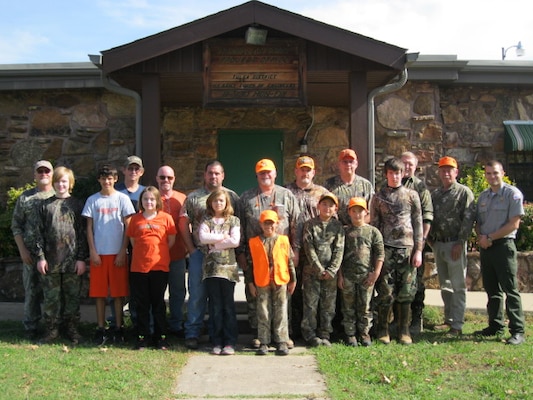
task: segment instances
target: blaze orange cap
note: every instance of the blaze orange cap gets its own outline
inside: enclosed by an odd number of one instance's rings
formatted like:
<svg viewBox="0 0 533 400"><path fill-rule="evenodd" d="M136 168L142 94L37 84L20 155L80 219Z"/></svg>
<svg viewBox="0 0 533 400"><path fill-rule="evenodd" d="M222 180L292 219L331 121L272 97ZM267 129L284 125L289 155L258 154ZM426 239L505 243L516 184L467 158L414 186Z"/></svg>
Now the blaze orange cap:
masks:
<svg viewBox="0 0 533 400"><path fill-rule="evenodd" d="M262 159L256 163L255 172L258 173L264 171L271 171L276 170L276 168L272 160L268 159Z"/></svg>
<svg viewBox="0 0 533 400"><path fill-rule="evenodd" d="M315 166L314 161L311 157L307 156L302 156L298 158L296 162L296 168L307 167L311 169L315 169Z"/></svg>
<svg viewBox="0 0 533 400"><path fill-rule="evenodd" d="M349 158L355 160L357 159L357 156L354 150L347 148L349 149L344 149L340 151L338 160L344 160L342 159Z"/></svg>
<svg viewBox="0 0 533 400"><path fill-rule="evenodd" d="M278 216L278 215L275 211L271 210L265 210L261 212L259 220L262 223L269 220L277 223L279 221Z"/></svg>
<svg viewBox="0 0 533 400"><path fill-rule="evenodd" d="M359 206L368 211L367 204L366 200L364 198L360 197L355 197L351 198L348 205L348 209L349 209L355 206Z"/></svg>
<svg viewBox="0 0 533 400"><path fill-rule="evenodd" d="M454 168L458 168L458 166L457 162L454 158L447 156L440 158L438 165L440 167L449 166Z"/></svg>

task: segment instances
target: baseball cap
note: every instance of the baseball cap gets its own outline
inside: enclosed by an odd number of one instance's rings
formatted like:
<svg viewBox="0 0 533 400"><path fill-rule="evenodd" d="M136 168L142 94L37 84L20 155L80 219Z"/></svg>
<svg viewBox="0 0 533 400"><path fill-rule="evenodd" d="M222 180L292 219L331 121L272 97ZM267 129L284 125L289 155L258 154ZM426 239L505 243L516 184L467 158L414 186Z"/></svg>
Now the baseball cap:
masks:
<svg viewBox="0 0 533 400"><path fill-rule="evenodd" d="M261 223L266 221L270 221L277 222L279 221L278 215L275 211L271 210L265 210L261 212L259 220Z"/></svg>
<svg viewBox="0 0 533 400"><path fill-rule="evenodd" d="M298 158L296 162L296 168L307 167L312 169L316 169L315 168L314 160L311 157L307 156L302 156Z"/></svg>
<svg viewBox="0 0 533 400"><path fill-rule="evenodd" d="M348 148L340 151L338 160L344 160L342 159L349 158L355 160L357 159L357 156L354 150Z"/></svg>
<svg viewBox="0 0 533 400"><path fill-rule="evenodd" d="M355 197L351 198L348 205L348 209L349 209L355 206L359 206L368 211L367 204L366 200L364 198L360 197Z"/></svg>
<svg viewBox="0 0 533 400"><path fill-rule="evenodd" d="M268 159L262 159L256 163L255 172L259 173L263 171L271 171L276 170L276 168L272 160Z"/></svg>
<svg viewBox="0 0 533 400"><path fill-rule="evenodd" d="M130 156L126 159L125 166L126 167L132 164L138 164L142 169L143 167L143 163L141 158L133 155L134 156Z"/></svg>
<svg viewBox="0 0 533 400"><path fill-rule="evenodd" d="M37 171L37 169L43 167L47 168L52 171L53 170L53 166L52 165L49 161L45 160L39 160L41 161L37 161L34 166L34 171Z"/></svg>
<svg viewBox="0 0 533 400"><path fill-rule="evenodd" d="M332 193L325 193L321 195L319 199L319 203L323 200L328 198L331 199L338 207L338 200L336 196Z"/></svg>
<svg viewBox="0 0 533 400"><path fill-rule="evenodd" d="M458 166L457 161L453 158L448 156L444 156L446 157L443 157L439 160L438 167L449 166L454 168L458 168Z"/></svg>

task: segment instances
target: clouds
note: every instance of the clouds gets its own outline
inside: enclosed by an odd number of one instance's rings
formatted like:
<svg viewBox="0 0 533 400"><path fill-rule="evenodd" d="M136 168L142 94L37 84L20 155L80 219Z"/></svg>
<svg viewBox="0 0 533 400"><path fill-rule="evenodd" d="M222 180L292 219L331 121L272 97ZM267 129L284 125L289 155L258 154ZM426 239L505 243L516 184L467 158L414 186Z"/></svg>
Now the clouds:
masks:
<svg viewBox="0 0 533 400"><path fill-rule="evenodd" d="M271 5L381 41L405 48L410 52L419 52L423 54L455 54L460 59L501 59L501 48L516 45L520 39L526 50L526 56L520 59L533 60L533 14L527 12L530 7L528 0L441 0L263 0ZM87 54L93 54L149 36L244 3L246 0L79 0L72 2L59 0L26 0L8 2L0 16L0 63L65 62L88 61ZM507 60L517 59L514 50L509 50Z"/></svg>

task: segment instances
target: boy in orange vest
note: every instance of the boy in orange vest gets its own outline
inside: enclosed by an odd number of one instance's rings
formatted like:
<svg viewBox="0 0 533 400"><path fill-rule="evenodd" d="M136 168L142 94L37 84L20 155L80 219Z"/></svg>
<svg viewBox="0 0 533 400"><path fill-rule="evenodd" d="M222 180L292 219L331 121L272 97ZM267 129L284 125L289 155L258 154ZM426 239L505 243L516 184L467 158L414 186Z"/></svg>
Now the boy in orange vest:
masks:
<svg viewBox="0 0 533 400"><path fill-rule="evenodd" d="M288 343L289 339L288 324L288 296L293 293L296 285L296 275L291 247L287 236L277 234L276 229L279 221L277 213L272 210L265 210L260 215L259 221L263 234L249 239L249 245L251 260L251 267L246 272L253 281L249 283L249 291L256 300L258 327L258 338L261 344L256 355L268 355L268 345L271 341L271 331L274 340L277 344L276 355L289 355Z"/></svg>

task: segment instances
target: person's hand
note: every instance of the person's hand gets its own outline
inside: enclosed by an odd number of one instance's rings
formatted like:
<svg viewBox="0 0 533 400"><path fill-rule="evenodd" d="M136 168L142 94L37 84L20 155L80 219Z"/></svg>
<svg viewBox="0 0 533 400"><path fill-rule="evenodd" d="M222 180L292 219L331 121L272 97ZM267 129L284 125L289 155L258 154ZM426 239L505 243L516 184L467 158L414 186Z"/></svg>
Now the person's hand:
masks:
<svg viewBox="0 0 533 400"><path fill-rule="evenodd" d="M77 261L75 265L75 271L78 276L80 276L84 274L86 270L86 265L85 261Z"/></svg>
<svg viewBox="0 0 533 400"><path fill-rule="evenodd" d="M373 286L376 282L379 276L376 272L377 271L371 271L363 283L366 288Z"/></svg>
<svg viewBox="0 0 533 400"><path fill-rule="evenodd" d="M91 264L98 266L101 265L101 259L99 255L96 251L90 251L90 260Z"/></svg>
<svg viewBox="0 0 533 400"><path fill-rule="evenodd" d="M127 260L126 253L126 249L121 249L121 251L116 255L114 263L115 266L121 267L126 265L126 258Z"/></svg>
<svg viewBox="0 0 533 400"><path fill-rule="evenodd" d="M30 252L29 253L28 249L24 248L19 251L21 259L22 259L23 263L27 264L28 265L33 265L33 259Z"/></svg>
<svg viewBox="0 0 533 400"><path fill-rule="evenodd" d="M37 268L38 272L42 274L42 275L46 275L48 270L48 264L46 260L39 260L37 263Z"/></svg>
<svg viewBox="0 0 533 400"><path fill-rule="evenodd" d="M295 281L293 282L289 282L287 286L287 288L288 292L292 295L294 292L296 287L296 283Z"/></svg>
<svg viewBox="0 0 533 400"><path fill-rule="evenodd" d="M415 268L419 268L422 264L422 252L421 250L417 250L412 254L411 265Z"/></svg>
<svg viewBox="0 0 533 400"><path fill-rule="evenodd" d="M327 272L327 271L323 271L319 279L322 280L329 280L334 278Z"/></svg>

